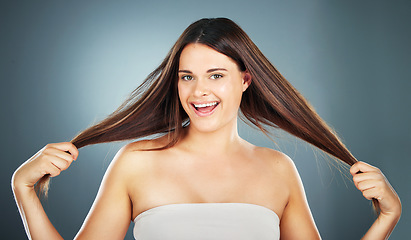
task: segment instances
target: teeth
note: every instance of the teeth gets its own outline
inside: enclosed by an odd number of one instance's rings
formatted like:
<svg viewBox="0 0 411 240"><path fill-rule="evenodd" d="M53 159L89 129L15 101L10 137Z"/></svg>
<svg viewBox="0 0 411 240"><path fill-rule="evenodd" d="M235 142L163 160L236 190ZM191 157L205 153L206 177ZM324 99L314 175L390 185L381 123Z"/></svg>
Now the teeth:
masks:
<svg viewBox="0 0 411 240"><path fill-rule="evenodd" d="M212 103L198 104L192 104L197 108L201 108L206 107L213 106L218 104L218 102L210 102Z"/></svg>

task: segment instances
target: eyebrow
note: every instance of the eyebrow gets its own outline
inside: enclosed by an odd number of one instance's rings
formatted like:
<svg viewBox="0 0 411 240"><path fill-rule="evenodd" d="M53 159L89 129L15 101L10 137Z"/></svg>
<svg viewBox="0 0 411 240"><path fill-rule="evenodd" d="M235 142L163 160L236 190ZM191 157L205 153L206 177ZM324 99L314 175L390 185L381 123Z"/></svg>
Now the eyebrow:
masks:
<svg viewBox="0 0 411 240"><path fill-rule="evenodd" d="M211 68L213 69L208 69L207 72L208 73L216 71L228 71L227 69L223 68ZM184 73L191 73L192 75L192 72L188 70L180 70L177 72L181 73L179 72Z"/></svg>

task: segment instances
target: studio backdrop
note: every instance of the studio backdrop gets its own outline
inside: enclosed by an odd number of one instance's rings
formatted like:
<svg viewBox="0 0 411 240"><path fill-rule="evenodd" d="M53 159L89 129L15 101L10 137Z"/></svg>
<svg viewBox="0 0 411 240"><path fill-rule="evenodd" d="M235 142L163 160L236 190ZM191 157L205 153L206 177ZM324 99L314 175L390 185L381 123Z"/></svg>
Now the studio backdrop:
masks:
<svg viewBox="0 0 411 240"><path fill-rule="evenodd" d="M311 103L321 116L333 127L356 157L380 168L400 195L403 203L403 215L390 239L404 239L410 235L410 193L409 189L411 161L411 96L411 29L410 1L328 1L324 0L302 1L220 1L190 1L186 0L168 1L52 1L41 0L37 1L1 1L0 5L1 153L0 183L2 216L0 223L3 239L26 239L25 232L9 185L14 170L47 143L68 141L84 128L102 119L116 109L150 72L157 67L184 29L194 21L204 17L228 17L240 25L274 65ZM371 205L352 184L348 171L335 166L334 162L306 144L279 131L273 131L274 143L256 130L240 123L239 130L242 137L254 144L283 151L293 159L300 173L314 218L323 239L359 239L367 230L375 218ZM65 239L72 239L80 227L91 206L106 168L116 152L124 143L111 143L85 147L80 150L80 157L70 168L52 181L48 199L43 203L50 219ZM130 230L125 239L133 239Z"/></svg>

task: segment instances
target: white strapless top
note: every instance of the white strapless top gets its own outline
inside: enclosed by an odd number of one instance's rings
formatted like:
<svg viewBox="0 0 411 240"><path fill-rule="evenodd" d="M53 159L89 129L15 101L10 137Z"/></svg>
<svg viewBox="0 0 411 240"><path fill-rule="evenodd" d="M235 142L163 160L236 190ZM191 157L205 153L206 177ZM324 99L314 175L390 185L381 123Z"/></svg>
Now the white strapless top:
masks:
<svg viewBox="0 0 411 240"><path fill-rule="evenodd" d="M280 221L279 218L275 212L265 207L259 205L246 203L183 203L181 204L171 204L155 207L147 210L139 214L134 220L135 225L133 231L134 236L136 240L230 240L249 240L253 239L264 240L278 240L280 235L279 225Z"/></svg>

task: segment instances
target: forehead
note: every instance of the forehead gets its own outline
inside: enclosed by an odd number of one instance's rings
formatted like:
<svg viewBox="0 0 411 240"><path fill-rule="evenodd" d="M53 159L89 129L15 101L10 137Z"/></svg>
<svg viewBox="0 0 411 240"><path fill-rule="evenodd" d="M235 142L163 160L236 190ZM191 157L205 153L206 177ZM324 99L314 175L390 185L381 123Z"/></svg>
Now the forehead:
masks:
<svg viewBox="0 0 411 240"><path fill-rule="evenodd" d="M220 68L235 69L239 69L235 61L229 57L203 44L195 43L186 45L181 53L179 61L179 70L203 71L213 68Z"/></svg>

